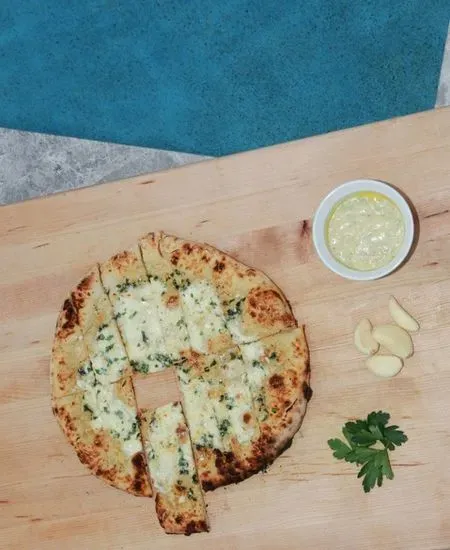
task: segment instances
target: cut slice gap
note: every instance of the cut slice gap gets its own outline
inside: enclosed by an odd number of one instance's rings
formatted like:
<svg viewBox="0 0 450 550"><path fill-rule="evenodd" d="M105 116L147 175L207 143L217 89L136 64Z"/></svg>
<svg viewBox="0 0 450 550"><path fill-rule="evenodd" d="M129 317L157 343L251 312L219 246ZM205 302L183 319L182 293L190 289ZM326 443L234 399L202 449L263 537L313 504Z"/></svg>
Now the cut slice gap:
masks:
<svg viewBox="0 0 450 550"><path fill-rule="evenodd" d="M155 495L156 512L160 523L166 533L189 535L196 532L203 532L209 530L205 504L195 465L189 434L180 403L176 402L151 410L142 410L140 414L141 427L144 441L145 450Z"/></svg>
<svg viewBox="0 0 450 550"><path fill-rule="evenodd" d="M137 418L137 408L131 378L126 378L118 382L106 385L97 385L82 392L52 400L53 411L65 435L74 448L81 462L87 466L92 472L110 485L138 496L151 496L151 490Z"/></svg>
<svg viewBox="0 0 450 550"><path fill-rule="evenodd" d="M96 265L77 286L71 294L71 299L83 336L83 338L98 384L109 384L131 375L132 371L121 336L118 330L111 305L101 283L99 269Z"/></svg>
<svg viewBox="0 0 450 550"><path fill-rule="evenodd" d="M154 373L150 376L135 376L133 380L138 408L141 409L153 409L165 405L170 402L176 401L180 401L181 397L174 368L169 368L160 372Z"/></svg>

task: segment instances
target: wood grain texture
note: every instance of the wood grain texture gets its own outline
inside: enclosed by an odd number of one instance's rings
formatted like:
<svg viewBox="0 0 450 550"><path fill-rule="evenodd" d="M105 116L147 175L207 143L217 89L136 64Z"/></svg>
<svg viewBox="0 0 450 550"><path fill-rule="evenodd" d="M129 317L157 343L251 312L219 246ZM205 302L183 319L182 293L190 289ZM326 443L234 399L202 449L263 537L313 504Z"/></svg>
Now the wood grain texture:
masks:
<svg viewBox="0 0 450 550"><path fill-rule="evenodd" d="M0 381L0 547L15 549L103 549L134 548L295 549L299 548L441 550L450 547L450 426L448 421L450 381L450 109L442 109L244 154L0 208ZM152 501L130 496L108 487L87 472L64 439L50 410L49 357L57 314L67 292L93 263L133 244L142 234L157 229L209 242L269 274L285 291L300 322L306 322L311 351L313 396L303 426L290 449L277 460L267 473L207 495L212 532L185 538L165 536L157 522ZM411 261L391 277L370 284L345 281L324 268L312 250L309 220L319 201L331 188L347 179L370 177L390 182L408 194L420 217L420 239ZM366 496L352 466L334 460L326 443L347 419L363 416L375 409L386 409L409 436L408 443L393 453L395 480ZM364 315L376 322L388 321L387 301L391 292L420 320L422 329L414 338L416 353L396 379L379 380L363 367L363 359L352 346L352 327Z"/></svg>

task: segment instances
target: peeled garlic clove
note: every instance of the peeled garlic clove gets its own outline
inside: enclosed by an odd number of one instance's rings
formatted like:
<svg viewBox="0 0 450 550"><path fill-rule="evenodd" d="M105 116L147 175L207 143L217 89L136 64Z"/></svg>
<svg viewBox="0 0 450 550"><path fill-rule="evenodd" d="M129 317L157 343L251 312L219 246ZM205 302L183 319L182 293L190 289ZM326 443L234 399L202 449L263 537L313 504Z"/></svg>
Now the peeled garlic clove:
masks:
<svg viewBox="0 0 450 550"><path fill-rule="evenodd" d="M379 347L379 343L373 338L372 333L372 325L368 319L362 319L358 324L355 329L354 334L354 343L357 349L362 353L368 355L373 355L378 351Z"/></svg>
<svg viewBox="0 0 450 550"><path fill-rule="evenodd" d="M399 373L403 366L403 360L396 356L386 355L377 355L371 357L366 360L366 365L372 372L378 376L387 378L395 376Z"/></svg>
<svg viewBox="0 0 450 550"><path fill-rule="evenodd" d="M411 332L415 332L419 330L419 324L398 302L394 296L389 297L389 311L392 318L397 325L406 330Z"/></svg>
<svg viewBox="0 0 450 550"><path fill-rule="evenodd" d="M411 337L407 331L396 325L381 325L374 328L372 332L372 336L380 345L384 347L393 354L403 359L410 357L413 353L413 345Z"/></svg>

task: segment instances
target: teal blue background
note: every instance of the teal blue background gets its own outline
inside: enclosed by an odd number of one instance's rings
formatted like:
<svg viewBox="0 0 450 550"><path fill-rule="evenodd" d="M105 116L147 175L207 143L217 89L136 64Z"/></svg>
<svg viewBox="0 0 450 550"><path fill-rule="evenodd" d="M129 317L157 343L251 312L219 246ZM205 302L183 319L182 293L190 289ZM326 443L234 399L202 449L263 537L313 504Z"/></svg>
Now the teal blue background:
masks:
<svg viewBox="0 0 450 550"><path fill-rule="evenodd" d="M244 150L431 108L434 104L450 10L450 0L301 0L237 0L215 1L185 0L160 1L128 0L0 0L0 126L102 140L215 155Z"/></svg>

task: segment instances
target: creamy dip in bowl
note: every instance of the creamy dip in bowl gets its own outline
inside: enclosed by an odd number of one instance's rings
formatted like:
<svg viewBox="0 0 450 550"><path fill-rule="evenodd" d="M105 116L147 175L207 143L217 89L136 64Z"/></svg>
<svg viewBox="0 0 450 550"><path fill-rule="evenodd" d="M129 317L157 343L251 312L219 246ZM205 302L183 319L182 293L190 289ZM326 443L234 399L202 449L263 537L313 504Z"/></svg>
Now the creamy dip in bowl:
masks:
<svg viewBox="0 0 450 550"><path fill-rule="evenodd" d="M400 193L385 183L374 180L354 180L335 188L321 203L314 217L313 228L313 238L316 250L323 263L333 271L346 278L358 280L370 280L382 277L395 270L405 259L411 247L414 236L414 222L410 207Z"/></svg>

